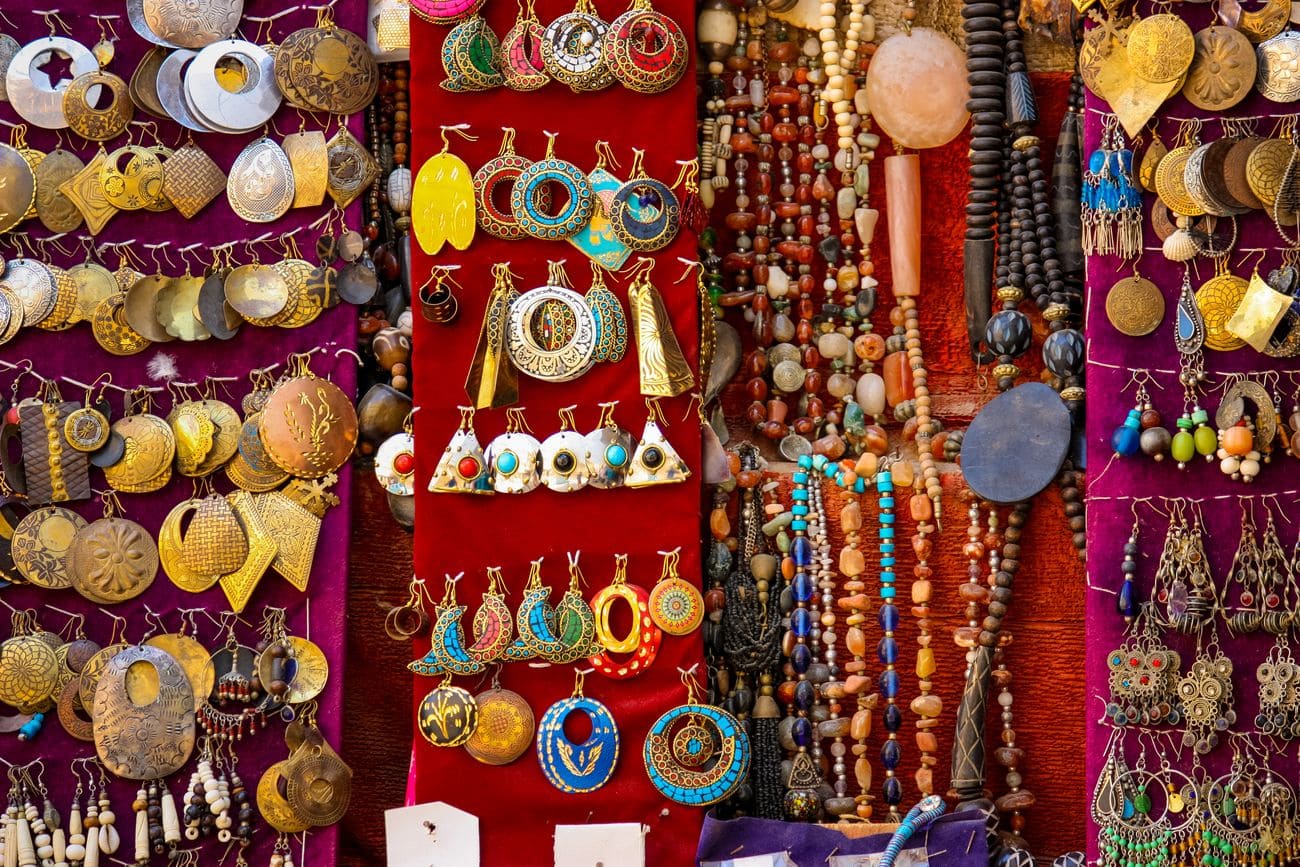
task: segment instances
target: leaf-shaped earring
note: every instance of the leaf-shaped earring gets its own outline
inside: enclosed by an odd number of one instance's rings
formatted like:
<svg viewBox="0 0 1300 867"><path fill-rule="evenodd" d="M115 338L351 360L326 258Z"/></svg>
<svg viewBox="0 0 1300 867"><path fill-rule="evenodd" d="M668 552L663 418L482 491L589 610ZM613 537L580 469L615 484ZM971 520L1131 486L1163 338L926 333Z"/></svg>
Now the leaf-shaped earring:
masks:
<svg viewBox="0 0 1300 867"><path fill-rule="evenodd" d="M412 227L417 240L426 254L436 255L448 241L457 250L467 249L472 242L477 224L475 210L473 174L463 159L450 152L449 132L455 132L471 142L478 139L466 132L468 125L444 126L441 130L444 148L424 163L417 175L412 195Z"/></svg>
<svg viewBox="0 0 1300 867"><path fill-rule="evenodd" d="M485 494L493 493L487 462L473 426L474 409L470 407L460 407L461 417L460 425L442 455L428 486L430 492Z"/></svg>
<svg viewBox="0 0 1300 867"><path fill-rule="evenodd" d="M667 440L660 426L667 423L655 398L649 398L646 402L649 413L643 433L632 460L632 465L626 481L628 487L635 488L681 482L690 477L690 469Z"/></svg>
<svg viewBox="0 0 1300 867"><path fill-rule="evenodd" d="M621 304L618 299L605 283L602 268L594 261L592 267L592 284L584 298L596 320L597 328L596 348L594 358L598 361L620 362L626 353L628 342L628 323Z"/></svg>

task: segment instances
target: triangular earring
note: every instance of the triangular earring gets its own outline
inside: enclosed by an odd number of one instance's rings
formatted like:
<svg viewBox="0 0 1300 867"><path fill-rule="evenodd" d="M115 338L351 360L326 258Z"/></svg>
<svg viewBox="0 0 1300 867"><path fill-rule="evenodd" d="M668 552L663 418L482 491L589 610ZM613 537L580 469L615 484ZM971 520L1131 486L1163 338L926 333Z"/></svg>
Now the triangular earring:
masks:
<svg viewBox="0 0 1300 867"><path fill-rule="evenodd" d="M681 482L691 475L690 469L668 441L660 426L667 424L656 398L647 398L646 403L649 414L642 436L633 456L631 468L626 481L627 487L634 488Z"/></svg>
<svg viewBox="0 0 1300 867"><path fill-rule="evenodd" d="M631 463L635 442L631 434L614 421L613 412L617 405L616 401L600 404L601 413L598 427L586 436L587 447L590 454L591 471L590 486L600 489L623 487Z"/></svg>
<svg viewBox="0 0 1300 867"><path fill-rule="evenodd" d="M427 489L432 492L487 494L493 493L483 450L477 438L473 425L474 408L460 406L461 424L442 454Z"/></svg>

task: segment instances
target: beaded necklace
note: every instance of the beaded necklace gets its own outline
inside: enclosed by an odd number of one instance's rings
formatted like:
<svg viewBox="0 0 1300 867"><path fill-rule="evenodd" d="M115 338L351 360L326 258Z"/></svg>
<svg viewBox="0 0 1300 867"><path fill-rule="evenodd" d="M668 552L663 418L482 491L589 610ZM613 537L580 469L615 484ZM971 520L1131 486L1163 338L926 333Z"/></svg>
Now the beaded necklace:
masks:
<svg viewBox="0 0 1300 867"><path fill-rule="evenodd" d="M785 813L788 819L803 821L814 820L822 808L817 790L821 775L812 760L811 750L815 741L813 713L817 698L817 689L811 674L815 659L812 637L815 583L811 572L815 565L815 546L809 535L810 524L818 522L815 516L810 522L812 499L810 491L814 483L812 457L805 455L800 457L798 468L793 475L791 540L788 573L792 573L791 588L794 606L790 613L790 624L786 642L789 652L790 671L798 679L782 685L791 711L790 734L794 754L785 800Z"/></svg>
<svg viewBox="0 0 1300 867"><path fill-rule="evenodd" d="M899 623L899 611L895 601L897 589L894 568L897 562L895 541L894 486L891 467L885 466L877 471L875 481L879 508L880 594L881 602L878 614L878 621L883 634L878 647L879 660L884 666L879 682L881 695L886 703L883 714L886 739L881 748L881 759L885 774L882 789L883 800L888 809L891 821L901 820L898 807L902 800L902 784L895 774L903 753L897 734L902 724L902 712L897 703L900 679L895 666L899 654L895 633Z"/></svg>
<svg viewBox="0 0 1300 867"><path fill-rule="evenodd" d="M929 603L932 597L931 568L928 561L934 543L928 538L937 528L932 522L936 506L923 488L923 479L914 479L915 489L909 500L910 515L915 524L915 531L910 540L916 557L911 588L912 612L916 619L917 635L916 673L919 694L909 705L917 718L915 742L920 754L920 766L913 777L922 796L934 794L933 767L937 760L934 755L938 747L937 738L933 732L943 707L941 699L932 692L936 663L931 643Z"/></svg>

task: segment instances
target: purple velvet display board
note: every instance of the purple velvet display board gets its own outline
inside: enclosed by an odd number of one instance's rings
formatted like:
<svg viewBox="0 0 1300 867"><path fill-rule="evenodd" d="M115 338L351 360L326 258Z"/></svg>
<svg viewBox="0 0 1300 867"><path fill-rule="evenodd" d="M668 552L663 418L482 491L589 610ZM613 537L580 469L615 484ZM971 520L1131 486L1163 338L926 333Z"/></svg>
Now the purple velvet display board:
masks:
<svg viewBox="0 0 1300 867"><path fill-rule="evenodd" d="M1088 411L1087 415L1089 591L1087 596L1088 768L1089 799L1107 752L1112 729L1103 709L1109 698L1107 655L1124 641L1125 624L1116 607L1124 545L1138 517L1140 554L1135 582L1139 601L1148 600L1168 524L1166 498L1190 498L1203 519L1205 545L1217 588L1222 589L1242 532L1242 496L1249 497L1261 535L1270 502L1288 517L1278 521L1283 546L1289 554L1297 534L1296 493L1299 465L1279 448L1250 486L1221 473L1217 462L1197 457L1182 471L1170 457L1158 463L1142 454L1112 461L1111 435L1134 405L1133 369L1148 369L1156 384L1146 387L1171 434L1185 402L1177 377L1181 359L1174 345L1175 309L1185 266L1166 259L1150 222L1155 193L1143 193L1143 250L1139 272L1160 287L1167 305L1164 319L1153 334L1137 338L1121 335L1106 318L1106 293L1116 281L1133 273L1133 264L1111 255L1091 256L1087 263ZM1254 92L1241 103L1219 116L1200 111L1180 95L1165 102L1156 116L1161 138L1172 150L1183 119L1201 118L1203 143L1224 135L1219 118L1254 118L1258 135L1274 134L1275 118L1293 113L1295 106L1273 103ZM1259 693L1255 670L1273 644L1271 635L1231 635L1218 614L1213 627L1223 650L1233 661L1235 733L1253 733ZM1229 372L1283 372L1267 386L1281 393L1285 417L1292 405L1296 383L1284 372L1296 369L1293 361L1272 359L1248 347L1228 352L1205 350L1206 380L1199 399L1213 421ZM1238 241L1227 260L1229 272L1248 280L1255 266L1263 276L1282 262L1282 238L1264 211L1254 211L1237 219ZM1149 760L1160 766L1152 745L1158 743L1177 769L1190 769L1193 750L1181 746L1182 728L1155 727L1155 740L1142 733ZM1089 91L1086 98L1085 157L1099 146L1109 105ZM1226 734L1201 762L1216 777L1228 772L1235 739ZM1163 642L1181 655L1181 673L1186 673L1196 655L1196 639L1167 630ZM1208 4L1178 4L1173 9L1196 31L1211 24L1214 9ZM1296 779L1295 748L1271 751L1274 770ZM1193 290L1215 275L1213 261L1200 256L1190 264ZM1138 729L1130 727L1123 740L1130 765L1140 753ZM1152 140L1148 132L1135 150L1137 164ZM1089 859L1097 857L1097 828L1089 836ZM1150 15L1151 5L1142 2L1139 12ZM1235 591L1226 604L1238 604Z"/></svg>
<svg viewBox="0 0 1300 867"><path fill-rule="evenodd" d="M107 372L117 386L163 385L149 374L148 365L166 355L172 360L179 382L203 382L206 377L233 377L217 386L218 396L237 408L250 387L248 371L283 363L291 353L313 350L311 370L356 395L355 358L337 351L356 346L356 308L341 304L307 327L295 330L244 327L232 340L156 345L135 356L116 359L98 347L86 323L59 334L27 329L0 350L0 362L31 361L39 374L88 382ZM289 633L310 638L323 649L330 667L328 683L319 698L318 724L332 745L340 747L351 470L345 465L333 490L342 502L324 517L311 579L305 595L270 570L264 577L235 628L240 641L253 646L266 605L286 608ZM319 229L309 228L332 204L293 210L273 224L246 224L231 210L224 193L188 222L177 213L120 212L94 240L97 245L126 243L136 258L173 276L207 266L210 249L233 241L236 260L250 261L243 242L292 232L306 259L312 260ZM180 608L203 608L215 618L229 606L219 586L197 595L181 591L160 571L152 586L139 598L102 610L70 591L42 591L16 586L0 591L0 601L13 608L35 608L42 627L58 632L69 619L48 606L85 614L87 635L105 645L115 624L108 614L127 618L126 641L140 641L151 628L146 612L158 612L168 632L181 629ZM44 758L44 782L65 821L73 790L69 761L95 755L94 744L72 740L51 713L38 737L24 744L11 735L0 736L0 759L15 764ZM124 4L89 0L64 0L55 6L71 37L90 47L101 37L93 14L114 16L116 56L106 68L128 81L149 45L129 25ZM246 0L240 35L259 42L277 40L316 21L315 8L270 0ZM266 728L237 743L238 770L255 805L255 788L265 768L288 755L278 716ZM174 505L192 495L192 481L177 476L158 494L120 496L126 515L154 533ZM297 836L291 845L295 860L301 867L334 863L338 833L332 828ZM129 137L152 145L154 133L170 148L185 142L189 134L170 121L157 120L137 109L136 119L156 126L133 125L128 133L106 145L110 153ZM112 784L112 802L123 841L116 858L131 861L134 851L133 781ZM245 135L194 134L194 139L225 172L260 131ZM267 133L277 140L299 128L324 129L328 138L337 128L337 118L303 116L282 105ZM11 25L0 19L0 30L24 44L49 32L40 15L16 5L5 10ZM28 129L28 145L47 152L60 145L89 162L99 147L64 133ZM65 267L86 261L85 226L58 241L72 256L48 244L46 260ZM255 812L253 845L244 854L250 864L266 865L277 835ZM337 24L365 37L365 0L338 0L333 10ZM211 650L224 642L211 618L196 614L200 640ZM194 761L168 780L179 807ZM227 847L211 838L203 844L202 863L218 863ZM71 504L88 521L101 515L98 499ZM165 390L155 395L155 412L165 417L173 399ZM34 240L50 235L36 219L20 226ZM83 389L59 382L65 400L81 400ZM0 118L8 125L19 120L11 105L0 103ZM360 204L348 208L347 225L360 228ZM355 136L364 140L362 115L347 120ZM120 391L108 391L116 417L122 412ZM264 263L282 254L263 245L257 251ZM108 248L102 261L111 271L118 266L118 257ZM222 472L213 477L220 493L232 488ZM0 253L15 256L12 241L0 236ZM92 469L92 487L107 488L101 472ZM0 387L7 389L15 374L0 370ZM27 377L19 395L32 395L36 382ZM145 245L166 244L155 256ZM178 251L197 244L187 258ZM250 20L274 16L268 24Z"/></svg>

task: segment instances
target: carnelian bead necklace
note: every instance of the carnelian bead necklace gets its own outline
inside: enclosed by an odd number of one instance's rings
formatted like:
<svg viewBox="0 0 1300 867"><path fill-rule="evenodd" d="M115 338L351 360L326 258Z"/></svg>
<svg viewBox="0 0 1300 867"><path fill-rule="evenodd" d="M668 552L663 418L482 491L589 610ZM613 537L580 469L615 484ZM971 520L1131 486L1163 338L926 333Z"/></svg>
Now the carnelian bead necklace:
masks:
<svg viewBox="0 0 1300 867"><path fill-rule="evenodd" d="M911 588L912 614L916 618L918 647L915 672L918 679L918 696L910 703L911 710L917 716L915 741L920 755L920 765L914 777L921 796L933 794L933 768L936 763L937 739L933 731L938 724L942 706L942 700L932 692L936 664L931 642L929 603L932 597L931 569L927 562L934 546L929 537L935 530L933 504L922 488L922 480L917 478L913 480L914 492L909 500L909 510L916 529L910 540L916 558Z"/></svg>

